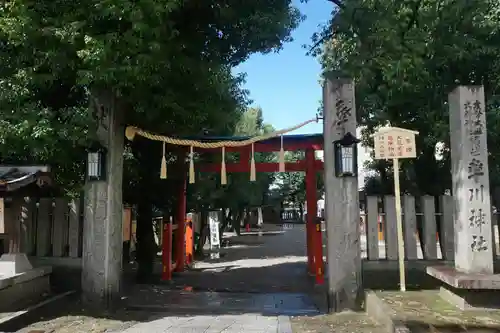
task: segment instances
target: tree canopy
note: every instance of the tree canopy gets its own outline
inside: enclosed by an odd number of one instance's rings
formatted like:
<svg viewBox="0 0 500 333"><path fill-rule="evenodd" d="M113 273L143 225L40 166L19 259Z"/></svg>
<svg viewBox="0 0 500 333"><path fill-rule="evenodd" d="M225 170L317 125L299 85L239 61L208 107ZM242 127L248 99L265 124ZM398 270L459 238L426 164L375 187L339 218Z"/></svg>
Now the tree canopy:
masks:
<svg viewBox="0 0 500 333"><path fill-rule="evenodd" d="M417 194L442 194L445 189L451 189L451 179L449 159L449 133L447 95L457 85L484 84L487 101L488 140L490 155L491 181L498 185L500 179L498 142L500 138L496 129L499 122L498 94L500 88L499 63L500 55L500 4L494 0L460 1L450 1L410 0L397 2L389 0L334 0L335 5L332 18L328 25L314 37L313 51L320 55L324 70L334 70L354 78L356 82L356 101L358 110L359 124L368 126L364 136L365 145L374 145L367 137L379 126L387 124L413 129L420 132L417 138L418 158L413 161L404 161L404 190ZM387 182L390 166L382 161L371 164L381 175L381 182ZM447 144L443 161L434 160L434 147L438 141Z"/></svg>
<svg viewBox="0 0 500 333"><path fill-rule="evenodd" d="M232 2L225 0L214 2L167 0L86 0L74 2L63 0L5 0L0 6L0 111L3 115L0 124L0 163L44 163L52 165L57 182L70 194L78 194L83 184L85 149L96 137L98 109L114 108L124 114L125 124L172 136L199 135L206 131L214 135L232 135L248 106L248 93L241 87L245 76L234 74L232 69L253 54L279 51L283 44L291 39L290 33L303 18L290 0ZM151 270L155 251L151 225L153 207L167 211L171 210L177 193L171 190L179 180L180 169L172 165L169 180L158 182L162 146L146 140L136 140L125 147L124 178L124 201L137 205L139 275L146 276ZM169 152L168 161L174 161L175 149ZM260 122L254 130L264 130Z"/></svg>
<svg viewBox="0 0 500 333"><path fill-rule="evenodd" d="M261 1L234 3L223 1L216 4L208 2L167 0L125 1L89 1L71 2L63 0L50 1L10 0L4 2L0 11L0 59L3 65L0 71L0 107L5 115L0 126L8 130L1 133L4 144L0 149L2 160L17 160L29 155L31 161L46 162L60 166L59 173L70 177L61 179L65 184L76 183L81 179L81 161L76 155L83 153L79 149L93 139L93 118L86 110L89 100L98 98L103 91L117 98L122 112L126 112L126 122L153 131L177 135L196 134L206 127L218 133L229 133L246 104L247 94L241 87L243 76L234 75L230 69L245 60L253 53L277 51L290 37L290 32L302 18L290 1L265 2ZM80 172L75 179L75 170Z"/></svg>

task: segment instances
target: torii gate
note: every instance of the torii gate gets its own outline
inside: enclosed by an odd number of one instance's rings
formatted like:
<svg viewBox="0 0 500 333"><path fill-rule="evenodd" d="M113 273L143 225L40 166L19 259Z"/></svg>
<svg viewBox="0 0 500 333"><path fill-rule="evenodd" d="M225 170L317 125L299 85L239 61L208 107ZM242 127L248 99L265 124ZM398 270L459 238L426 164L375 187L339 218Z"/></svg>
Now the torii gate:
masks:
<svg viewBox="0 0 500 333"><path fill-rule="evenodd" d="M164 141L164 154L165 156L165 143L186 147L178 153L178 160L183 161L188 153L190 158L190 164L189 173L183 173L184 177L178 192L179 197L176 218L176 254L175 263L171 264L170 256L171 246L170 242L164 242L163 251L164 277L167 279L171 278L171 270L184 271L185 267L185 256L184 233L186 226L186 187L188 182L187 175L189 174L190 182L194 182L194 152L219 152L222 148L223 162L217 163L196 165L196 170L203 172L220 172L222 183L226 182L226 172L246 172L250 174L249 181L254 180L256 172L293 172L302 171L306 173L306 196L307 206L306 237L307 243L308 271L311 275L315 275L317 284L324 284L324 271L321 224L317 218L317 193L316 174L323 171L323 162L315 159L315 151L323 149L323 134L301 135L282 135L282 134L299 128L318 119L312 119L289 129L254 138L248 137L206 137L177 139L154 134L131 127L127 128L127 138L132 139L136 134L152 140ZM263 163L256 163L252 155L257 152L280 152L280 161L276 163L269 162ZM300 151L305 151L305 160L287 163L284 162L284 151ZM240 157L237 163L225 163L224 152L239 153ZM166 178L166 161L164 156L160 174L161 178ZM167 228L164 232L164 239L171 239L171 230Z"/></svg>
<svg viewBox="0 0 500 333"><path fill-rule="evenodd" d="M323 257L321 224L317 218L317 191L316 174L323 171L323 161L315 159L315 151L323 150L323 134L313 134L311 135L285 135L281 137L276 137L266 140L260 141L254 144L253 152L279 152L280 150L287 151L305 151L305 159L295 162L284 163L284 168L285 172L305 172L307 210L306 233L308 265L308 271L311 275L315 275L317 284L324 284L324 268ZM225 164L226 172L241 172L250 173L251 165L250 161L252 152L250 146L226 148L226 151L240 153L239 161L235 163ZM275 162L266 162L264 163L255 163L255 172L279 172L279 163ZM199 165L197 169L203 172L221 172L221 163ZM222 138L204 138L203 141L244 140L249 138ZM209 151L209 149L204 149L201 151Z"/></svg>
<svg viewBox="0 0 500 333"><path fill-rule="evenodd" d="M317 145L322 147L324 152L325 198L325 212L328 242L328 284L327 299L330 311L340 311L344 309L356 309L362 297L362 273L359 224L359 198L357 177L336 177L335 169L334 143L348 133L355 133L357 124L354 90L354 83L352 79L343 77L341 72L325 73L325 81L323 87L323 130L324 140L318 139ZM109 111L100 123L100 142L109 152L101 165L110 177L91 184L86 191L87 203L84 215L86 228L84 234L85 254L82 260L82 289L87 300L96 301L110 300L119 296L120 286L121 252L122 233L116 231L121 229L121 218L116 218L122 210L121 186L123 151L121 112ZM321 255L321 238L310 230L315 226L311 221L315 214L309 214L308 227L308 248L309 270L323 273ZM288 171L305 170L308 174L308 192L311 197L315 194L313 183L314 179L312 170L322 170L314 158L314 146L307 147L307 140L303 140L302 145L308 150L306 161L286 165ZM125 135L131 141L136 134L155 140L189 147L194 141L175 139L148 133L134 127L127 127ZM250 171L275 171L282 166L255 165L251 160ZM256 141L265 141L288 131L281 131L267 137L261 137L253 142L253 148L262 146ZM311 213L316 211L315 199L308 198ZM246 166L229 166L230 172L240 169L248 170ZM177 219L180 224L184 224L185 215L178 214ZM310 254L314 243L318 249L315 255ZM184 261L180 260L177 270L184 269ZM183 183L181 198L185 198L185 182ZM287 138L288 149L294 149L291 141ZM162 167L166 164L166 159L162 158ZM184 251L183 242L178 247ZM297 139L295 150L300 146ZM277 150L268 143L269 149ZM319 264L316 269L315 261Z"/></svg>

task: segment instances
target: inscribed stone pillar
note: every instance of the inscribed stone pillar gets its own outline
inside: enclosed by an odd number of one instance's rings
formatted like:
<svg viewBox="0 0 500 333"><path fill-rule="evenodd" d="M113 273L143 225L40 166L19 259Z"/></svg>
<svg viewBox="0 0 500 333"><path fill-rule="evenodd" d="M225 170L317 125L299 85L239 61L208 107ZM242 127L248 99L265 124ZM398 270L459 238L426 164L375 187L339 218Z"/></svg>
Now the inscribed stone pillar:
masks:
<svg viewBox="0 0 500 333"><path fill-rule="evenodd" d="M99 126L98 131L98 138L101 144L107 149L105 179L101 181L87 182L85 190L84 219L83 228L82 288L84 299L95 305L106 305L119 296L122 264L122 219L123 215L122 198L122 182L124 138L124 128L121 117L124 110L119 110L112 98L104 100L105 105L94 105L97 110Z"/></svg>
<svg viewBox="0 0 500 333"><path fill-rule="evenodd" d="M324 160L325 182L325 214L327 237L328 285L329 310L333 312L357 308L362 294L361 277L361 256L359 238L359 205L358 182L357 177L336 178L335 173L334 147L333 142L341 138L349 132L356 136L356 116L354 92L354 84L352 80L327 77L323 87L324 121Z"/></svg>
<svg viewBox="0 0 500 333"><path fill-rule="evenodd" d="M476 273L493 274L493 264L490 195L485 110L484 90L482 86L460 86L449 95L450 133L452 169L452 184L455 226L455 269L465 273Z"/></svg>

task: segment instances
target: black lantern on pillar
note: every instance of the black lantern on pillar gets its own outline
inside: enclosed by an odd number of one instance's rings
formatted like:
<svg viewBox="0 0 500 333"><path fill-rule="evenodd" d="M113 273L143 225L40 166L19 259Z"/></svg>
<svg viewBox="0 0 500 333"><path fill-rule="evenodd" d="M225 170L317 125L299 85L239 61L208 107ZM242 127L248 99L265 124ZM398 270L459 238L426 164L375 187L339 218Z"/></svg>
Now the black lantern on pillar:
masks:
<svg viewBox="0 0 500 333"><path fill-rule="evenodd" d="M95 144L87 150L87 162L86 175L88 181L100 181L105 180L106 174L106 155L107 151L106 148L99 144Z"/></svg>
<svg viewBox="0 0 500 333"><path fill-rule="evenodd" d="M336 177L357 177L357 144L361 141L351 134L353 133L348 132L339 140L333 142L334 146L335 162L335 173Z"/></svg>

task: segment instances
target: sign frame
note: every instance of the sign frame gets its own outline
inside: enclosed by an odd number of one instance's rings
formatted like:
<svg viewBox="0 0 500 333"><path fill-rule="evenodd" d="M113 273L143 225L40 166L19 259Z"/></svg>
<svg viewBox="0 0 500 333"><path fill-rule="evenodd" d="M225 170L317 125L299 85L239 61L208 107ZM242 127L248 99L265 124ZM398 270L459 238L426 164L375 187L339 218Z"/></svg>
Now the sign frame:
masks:
<svg viewBox="0 0 500 333"><path fill-rule="evenodd" d="M395 204L397 228L398 250L398 256L400 279L400 291L406 291L405 263L403 230L402 223L401 201L399 171L399 159L417 158L415 137L420 132L397 127L391 127L387 126L381 128L376 132L372 136L374 140L374 160L384 159L387 160L392 159L393 163L394 181ZM386 146L390 149L387 154L385 150ZM394 146L394 138L396 138L395 142Z"/></svg>

